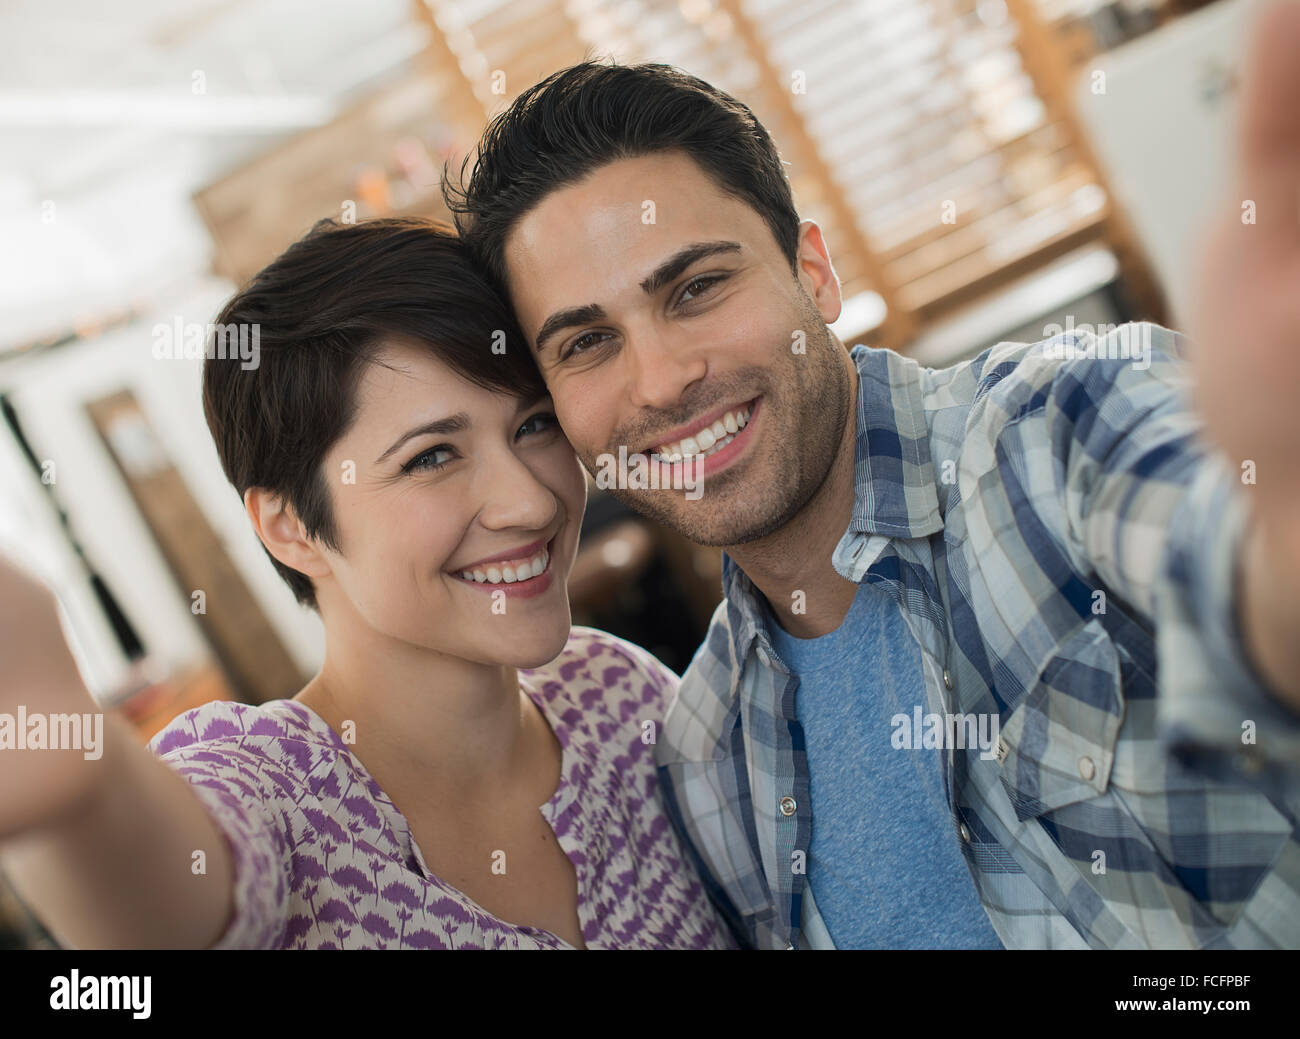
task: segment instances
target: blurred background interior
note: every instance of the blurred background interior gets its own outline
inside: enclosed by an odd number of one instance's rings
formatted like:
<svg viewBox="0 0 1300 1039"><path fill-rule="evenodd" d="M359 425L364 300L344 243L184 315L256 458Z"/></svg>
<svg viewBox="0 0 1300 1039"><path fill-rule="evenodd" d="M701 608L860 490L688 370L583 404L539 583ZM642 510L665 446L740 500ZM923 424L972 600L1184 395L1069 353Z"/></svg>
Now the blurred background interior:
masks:
<svg viewBox="0 0 1300 1039"><path fill-rule="evenodd" d="M234 289L323 216L446 215L436 183L445 160L457 167L490 116L543 75L590 56L670 62L743 98L773 133L787 163L800 213L822 224L848 301L834 329L844 341L893 348L940 367L1002 340L1040 340L1048 323L1107 324L1142 318L1180 327L1197 232L1225 184L1229 135L1248 0L568 0L89 0L10 0L0 12L0 536L56 585L77 657L93 694L132 720L144 741L179 712L213 698L259 701L296 694L322 654L321 626L274 574L218 464L198 403L201 360L155 360L153 327L209 323ZM679 673L690 660L720 595L718 552L693 548L593 488L572 588L575 622L599 626L646 646ZM0 945L48 942L0 884Z"/></svg>

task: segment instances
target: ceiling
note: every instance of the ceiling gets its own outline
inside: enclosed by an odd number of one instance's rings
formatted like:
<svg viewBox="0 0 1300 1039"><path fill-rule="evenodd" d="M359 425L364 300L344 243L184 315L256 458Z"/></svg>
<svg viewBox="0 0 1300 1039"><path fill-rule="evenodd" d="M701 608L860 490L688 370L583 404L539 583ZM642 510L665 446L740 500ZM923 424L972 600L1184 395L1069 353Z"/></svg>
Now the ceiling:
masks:
<svg viewBox="0 0 1300 1039"><path fill-rule="evenodd" d="M282 138L327 121L350 100L398 73L425 47L427 30L413 16L411 0L122 0L108 5L99 0L10 0L0 7L0 242L0 350L48 336L207 271L207 237L189 201L194 191Z"/></svg>

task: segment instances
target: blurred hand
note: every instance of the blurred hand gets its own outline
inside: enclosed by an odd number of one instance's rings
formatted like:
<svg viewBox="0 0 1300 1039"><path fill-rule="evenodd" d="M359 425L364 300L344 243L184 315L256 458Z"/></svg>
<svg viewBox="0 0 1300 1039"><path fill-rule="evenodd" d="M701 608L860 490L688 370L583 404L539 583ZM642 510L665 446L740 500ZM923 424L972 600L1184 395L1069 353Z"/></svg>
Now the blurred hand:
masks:
<svg viewBox="0 0 1300 1039"><path fill-rule="evenodd" d="M87 690L63 635L56 598L48 587L0 553L0 713L15 717L21 704L31 713L98 713L100 709ZM60 816L88 794L95 771L81 750L21 750L0 748L0 839Z"/></svg>
<svg viewBox="0 0 1300 1039"><path fill-rule="evenodd" d="M1210 437L1241 471L1259 533L1265 538L1277 578L1300 594L1300 1L1276 0L1263 8L1254 27L1245 65L1235 166L1235 191L1202 254L1191 333L1196 345L1197 395Z"/></svg>

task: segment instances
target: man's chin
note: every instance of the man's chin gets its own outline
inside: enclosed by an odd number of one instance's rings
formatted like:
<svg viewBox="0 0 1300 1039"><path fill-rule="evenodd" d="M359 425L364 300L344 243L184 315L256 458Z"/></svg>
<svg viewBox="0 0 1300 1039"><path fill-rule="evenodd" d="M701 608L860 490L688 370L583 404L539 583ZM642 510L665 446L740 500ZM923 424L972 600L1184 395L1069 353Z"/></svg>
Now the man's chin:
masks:
<svg viewBox="0 0 1300 1039"><path fill-rule="evenodd" d="M782 528L797 510L771 499L770 490L756 501L745 501L742 495L710 495L706 493L697 500L689 500L684 491L632 491L611 489L610 493L628 507L674 531L689 541L702 546L722 548L758 541Z"/></svg>

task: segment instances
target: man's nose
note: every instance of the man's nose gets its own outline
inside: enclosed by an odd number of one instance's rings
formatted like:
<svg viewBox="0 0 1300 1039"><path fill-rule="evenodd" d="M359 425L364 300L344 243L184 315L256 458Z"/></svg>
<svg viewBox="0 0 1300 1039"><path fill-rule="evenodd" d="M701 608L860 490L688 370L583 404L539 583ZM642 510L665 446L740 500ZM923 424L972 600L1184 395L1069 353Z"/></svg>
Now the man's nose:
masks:
<svg viewBox="0 0 1300 1039"><path fill-rule="evenodd" d="M629 334L622 353L628 368L627 385L628 399L633 406L664 410L675 406L691 384L705 377L708 369L706 345L683 331L666 332L661 329L646 327Z"/></svg>

